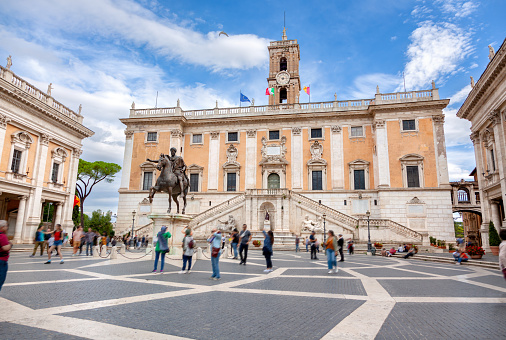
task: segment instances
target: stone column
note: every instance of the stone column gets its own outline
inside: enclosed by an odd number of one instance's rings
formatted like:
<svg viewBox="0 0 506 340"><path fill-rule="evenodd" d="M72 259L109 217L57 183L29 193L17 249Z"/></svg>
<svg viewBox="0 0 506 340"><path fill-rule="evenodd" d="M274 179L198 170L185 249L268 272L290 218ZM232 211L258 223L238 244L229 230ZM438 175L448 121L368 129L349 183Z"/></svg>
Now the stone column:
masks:
<svg viewBox="0 0 506 340"><path fill-rule="evenodd" d="M56 202L55 218L54 221L55 225L57 224L61 224L62 206L62 202Z"/></svg>
<svg viewBox="0 0 506 340"><path fill-rule="evenodd" d="M343 150L343 141L342 130L341 126L331 126L331 171L332 189L344 189L344 173Z"/></svg>
<svg viewBox="0 0 506 340"><path fill-rule="evenodd" d="M125 142L124 157L122 171L122 175L120 189L127 189L129 188L131 169L132 158L133 148L133 138L134 132L132 131L125 130L125 134L126 138Z"/></svg>
<svg viewBox="0 0 506 340"><path fill-rule="evenodd" d="M502 222L500 217L499 208L499 203L493 202L491 202L490 205L491 215L491 219L494 225L494 226L497 230L501 229L502 225L501 227Z"/></svg>
<svg viewBox="0 0 506 340"><path fill-rule="evenodd" d="M171 131L170 147L172 148L172 147L176 148L177 152L177 154L182 154L182 148L181 150L182 144L182 138L183 134L181 130L179 129L175 129Z"/></svg>
<svg viewBox="0 0 506 340"><path fill-rule="evenodd" d="M19 199L19 203L17 217L15 227L15 231L14 236L13 243L22 243L22 238L21 240L23 226L25 223L25 209L27 198L27 196L20 196Z"/></svg>
<svg viewBox="0 0 506 340"><path fill-rule="evenodd" d="M72 150L71 159L69 166L68 190L69 195L64 204L64 209L62 215L62 224L64 228L68 228L73 227L72 215L74 206L74 201L78 170L79 160L83 150L76 148Z"/></svg>
<svg viewBox="0 0 506 340"><path fill-rule="evenodd" d="M257 157L257 145L256 130L247 130L246 147L246 156L245 173L245 177L246 189L256 189Z"/></svg>
<svg viewBox="0 0 506 340"><path fill-rule="evenodd" d="M208 165L209 163L208 174L208 191L218 191L218 185L219 167L220 133L217 131L209 133L211 134L209 150L209 160Z"/></svg>
<svg viewBox="0 0 506 340"><path fill-rule="evenodd" d="M444 114L432 116L433 126L433 131L435 143L436 158L436 162L438 175L438 182L439 186L449 184L449 178L447 160L445 141L444 128Z"/></svg>
<svg viewBox="0 0 506 340"><path fill-rule="evenodd" d="M489 114L488 118L492 122L494 134L494 149L496 156L496 167L499 173L499 176L503 201L503 211L506 211L506 192L506 162L504 158L506 156L506 152L504 142L503 133L502 127L500 123L501 120L499 111L496 110ZM495 226L499 229L499 224Z"/></svg>
<svg viewBox="0 0 506 340"><path fill-rule="evenodd" d="M3 148L5 140L6 128L7 123L11 120L4 114L0 114L0 158L1 160Z"/></svg>
<svg viewBox="0 0 506 340"><path fill-rule="evenodd" d="M292 190L303 190L303 168L304 164L303 163L302 130L300 127L292 127L291 158L291 164L292 186Z"/></svg>
<svg viewBox="0 0 506 340"><path fill-rule="evenodd" d="M376 120L374 123L376 138L376 149L377 157L378 181L377 186L381 188L385 188L390 186L389 158L388 143L386 124L384 120Z"/></svg>
<svg viewBox="0 0 506 340"><path fill-rule="evenodd" d="M475 153L476 167L480 197L480 207L482 214L482 221L480 231L481 236L482 240L482 246L485 251L489 251L488 225L490 220L490 216L488 208L488 198L484 194L483 188L485 184L484 179L482 174L484 170L481 139L478 131L476 131L471 133L470 138L473 143Z"/></svg>

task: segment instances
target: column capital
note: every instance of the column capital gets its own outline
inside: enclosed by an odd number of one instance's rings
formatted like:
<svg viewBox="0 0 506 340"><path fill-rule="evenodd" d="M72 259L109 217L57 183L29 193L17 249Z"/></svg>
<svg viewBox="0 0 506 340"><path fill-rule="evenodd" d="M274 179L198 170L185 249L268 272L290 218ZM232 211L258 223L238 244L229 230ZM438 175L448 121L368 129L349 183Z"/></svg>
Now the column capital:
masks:
<svg viewBox="0 0 506 340"><path fill-rule="evenodd" d="M220 133L218 132L220 131L212 131L211 133L210 131L211 139L218 139Z"/></svg>
<svg viewBox="0 0 506 340"><path fill-rule="evenodd" d="M478 144L480 141L480 135L478 131L476 131L471 133L470 138L473 144L474 146L474 144Z"/></svg>
<svg viewBox="0 0 506 340"><path fill-rule="evenodd" d="M48 135L43 133L41 135L41 144L45 146L49 146L48 145L52 138Z"/></svg>
<svg viewBox="0 0 506 340"><path fill-rule="evenodd" d="M300 135L301 133L301 128L299 127L292 127L292 131L293 135Z"/></svg>
<svg viewBox="0 0 506 340"><path fill-rule="evenodd" d="M0 128L5 129L6 129L6 127L7 123L11 121L12 120L5 115L4 114L0 114Z"/></svg>
<svg viewBox="0 0 506 340"><path fill-rule="evenodd" d="M246 131L247 135L247 137L252 138L254 138L256 135L256 130L254 129L250 129Z"/></svg>
<svg viewBox="0 0 506 340"><path fill-rule="evenodd" d="M124 132L127 140L128 139L132 139L134 132L135 131L126 130Z"/></svg>
<svg viewBox="0 0 506 340"><path fill-rule="evenodd" d="M385 126L385 120L375 120L373 124L374 128L378 129L379 128L384 128Z"/></svg>
<svg viewBox="0 0 506 340"><path fill-rule="evenodd" d="M443 114L439 114L441 115L433 115L432 118L433 122L437 124L444 124L445 119L445 115Z"/></svg>
<svg viewBox="0 0 506 340"><path fill-rule="evenodd" d="M81 150L83 149L78 148L74 148L72 151L73 156L77 158L81 158L80 157L83 151Z"/></svg>
<svg viewBox="0 0 506 340"><path fill-rule="evenodd" d="M178 129L173 129L175 130L171 130L171 137L176 138L181 138L183 133L182 131Z"/></svg>
<svg viewBox="0 0 506 340"><path fill-rule="evenodd" d="M18 197L20 201L26 201L28 197L29 196L23 195Z"/></svg>
<svg viewBox="0 0 506 340"><path fill-rule="evenodd" d="M333 133L340 133L342 130L341 126L337 125L335 125L331 127L332 134Z"/></svg>
<svg viewBox="0 0 506 340"><path fill-rule="evenodd" d="M494 110L487 115L487 119L491 121L492 125L493 126L494 126L500 123L500 117L499 110Z"/></svg>

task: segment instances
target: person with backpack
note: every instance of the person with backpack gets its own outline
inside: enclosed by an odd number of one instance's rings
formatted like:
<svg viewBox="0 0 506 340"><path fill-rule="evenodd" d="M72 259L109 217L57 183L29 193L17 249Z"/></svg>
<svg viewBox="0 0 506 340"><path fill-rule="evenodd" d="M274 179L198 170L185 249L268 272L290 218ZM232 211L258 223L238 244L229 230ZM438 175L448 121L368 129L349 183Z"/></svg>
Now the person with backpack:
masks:
<svg viewBox="0 0 506 340"><path fill-rule="evenodd" d="M219 258L221 254L221 231L216 229L212 229L212 235L207 240L211 246L211 258L212 270L213 272L211 278L213 280L220 280L221 276L220 277L219 264Z"/></svg>
<svg viewBox="0 0 506 340"><path fill-rule="evenodd" d="M154 273L156 272L159 260L161 257L161 264L159 273L162 274L163 272L165 260L165 256L169 249L168 244L168 240L171 236L171 233L167 231L167 226L162 226L160 231L158 232L157 237L155 248L155 253L156 253L155 257L154 268L152 272Z"/></svg>
<svg viewBox="0 0 506 340"><path fill-rule="evenodd" d="M192 257L194 253L194 249L195 243L191 235L191 229L186 227L185 232L185 236L183 239L182 245L183 251L183 265L182 269L179 273L179 274L190 273L192 264ZM186 267L188 263L188 267L186 271L186 268Z"/></svg>

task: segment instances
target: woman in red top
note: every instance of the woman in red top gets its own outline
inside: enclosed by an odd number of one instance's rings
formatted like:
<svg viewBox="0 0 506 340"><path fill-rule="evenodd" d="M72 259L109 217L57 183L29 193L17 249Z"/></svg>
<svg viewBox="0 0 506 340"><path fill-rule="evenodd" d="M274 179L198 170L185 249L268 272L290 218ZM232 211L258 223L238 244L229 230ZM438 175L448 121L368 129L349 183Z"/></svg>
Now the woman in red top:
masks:
<svg viewBox="0 0 506 340"><path fill-rule="evenodd" d="M55 231L51 232L53 234L54 238L54 243L50 248L48 251L48 261L44 263L47 264L51 264L51 256L52 252L56 247L57 253L60 257L60 264L63 264L64 262L61 250L63 243L64 233L60 224L57 224L56 227Z"/></svg>

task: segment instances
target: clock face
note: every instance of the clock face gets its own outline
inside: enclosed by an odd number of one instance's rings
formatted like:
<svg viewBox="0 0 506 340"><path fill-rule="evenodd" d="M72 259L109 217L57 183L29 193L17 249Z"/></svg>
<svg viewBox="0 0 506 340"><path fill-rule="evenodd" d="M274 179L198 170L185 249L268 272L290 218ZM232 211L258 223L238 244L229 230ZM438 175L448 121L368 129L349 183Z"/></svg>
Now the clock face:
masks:
<svg viewBox="0 0 506 340"><path fill-rule="evenodd" d="M276 80L279 85L284 85L288 84L289 80L290 80L290 76L288 72L284 71L280 72L276 75Z"/></svg>

